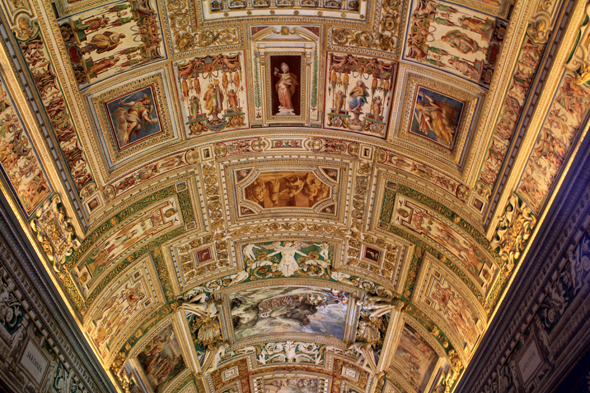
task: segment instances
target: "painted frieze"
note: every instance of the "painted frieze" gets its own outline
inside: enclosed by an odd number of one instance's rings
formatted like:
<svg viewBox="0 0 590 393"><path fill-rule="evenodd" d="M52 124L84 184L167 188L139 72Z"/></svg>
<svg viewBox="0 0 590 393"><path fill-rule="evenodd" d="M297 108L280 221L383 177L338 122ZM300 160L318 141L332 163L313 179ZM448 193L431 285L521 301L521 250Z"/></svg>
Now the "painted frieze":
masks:
<svg viewBox="0 0 590 393"><path fill-rule="evenodd" d="M244 65L244 52L230 52L220 54L198 57L175 63L175 69L179 86L180 100L182 105L188 136L197 136L207 132L213 132L243 128L247 128L249 123L246 75Z"/></svg>
<svg viewBox="0 0 590 393"><path fill-rule="evenodd" d="M577 83L574 75L568 71L563 76L544 121L519 183L517 190L518 195L538 214L541 210L564 164L573 144L583 128L585 119L590 107L590 88L587 83L581 84Z"/></svg>
<svg viewBox="0 0 590 393"><path fill-rule="evenodd" d="M490 85L494 69L496 65L506 30L507 21L448 2L436 0L412 1L410 16L407 29L407 39L404 45L403 59L438 68L484 86Z"/></svg>
<svg viewBox="0 0 590 393"><path fill-rule="evenodd" d="M515 129L529 92L544 50L546 43L537 43L528 33L521 48L520 55L512 76L509 89L503 102L501 110L480 175L479 180L491 188L495 185L498 175L507 153L510 144L513 138Z"/></svg>
<svg viewBox="0 0 590 393"><path fill-rule="evenodd" d="M48 51L37 25L37 31L24 41L19 42L22 53L52 126L60 148L76 187L79 191L85 186L94 181L86 156L71 117L53 65L50 60Z"/></svg>
<svg viewBox="0 0 590 393"><path fill-rule="evenodd" d="M77 82L83 88L110 77L166 58L166 54L163 42L156 2L152 0L138 2L134 1L123 0L78 13L59 20L60 30L68 51Z"/></svg>
<svg viewBox="0 0 590 393"><path fill-rule="evenodd" d="M24 212L30 216L39 205L52 193L52 189L28 133L25 128L14 101L8 89L4 76L0 74L0 162L2 170L8 181Z"/></svg>
<svg viewBox="0 0 590 393"><path fill-rule="evenodd" d="M397 68L396 62L341 53L328 53L327 65L325 98L326 106L324 122L327 128L343 129L366 133L384 138L388 124Z"/></svg>

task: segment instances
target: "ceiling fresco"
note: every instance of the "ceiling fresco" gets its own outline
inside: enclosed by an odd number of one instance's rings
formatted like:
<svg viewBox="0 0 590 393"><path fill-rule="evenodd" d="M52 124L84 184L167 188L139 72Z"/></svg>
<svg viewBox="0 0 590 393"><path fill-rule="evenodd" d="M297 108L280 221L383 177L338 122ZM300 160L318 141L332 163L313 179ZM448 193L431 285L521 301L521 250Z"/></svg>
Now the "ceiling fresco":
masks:
<svg viewBox="0 0 590 393"><path fill-rule="evenodd" d="M111 380L123 392L172 393L297 393L452 392L472 359L579 146L590 107L587 49L590 30L583 2L482 0L117 0L0 0L3 43L0 47L0 186L73 316Z"/></svg>

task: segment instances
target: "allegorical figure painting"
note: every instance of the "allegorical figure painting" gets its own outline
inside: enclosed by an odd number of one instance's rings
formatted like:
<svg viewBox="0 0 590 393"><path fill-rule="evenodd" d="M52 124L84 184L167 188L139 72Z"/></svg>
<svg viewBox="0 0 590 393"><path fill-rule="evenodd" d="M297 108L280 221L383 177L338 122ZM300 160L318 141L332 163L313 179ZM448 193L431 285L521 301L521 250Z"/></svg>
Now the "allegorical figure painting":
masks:
<svg viewBox="0 0 590 393"><path fill-rule="evenodd" d="M408 38L405 44L404 58L444 70L485 86L489 86L504 37L506 31L507 21L454 4L438 0L413 1L408 30Z"/></svg>
<svg viewBox="0 0 590 393"><path fill-rule="evenodd" d="M125 0L112 3L89 10L59 20L61 33L66 45L75 74L81 88L120 73L165 58L165 52L155 0Z"/></svg>
<svg viewBox="0 0 590 393"><path fill-rule="evenodd" d="M159 393L163 391L176 376L186 369L186 365L182 357L182 352L177 339L173 330L172 325L170 325L162 331L151 340L137 357L137 359L143 370L151 387L155 393Z"/></svg>
<svg viewBox="0 0 590 393"><path fill-rule="evenodd" d="M33 145L25 129L10 95L0 75L0 163L3 171L23 208L27 215L31 214L52 191L43 169L34 149Z"/></svg>
<svg viewBox="0 0 590 393"><path fill-rule="evenodd" d="M158 111L152 87L148 86L105 103L109 116L111 124L119 149L125 148L135 142L161 132L162 128L159 120Z"/></svg>
<svg viewBox="0 0 590 393"><path fill-rule="evenodd" d="M318 393L318 379L310 377L296 377L284 378L276 377L278 378L266 379L264 381L264 393Z"/></svg>
<svg viewBox="0 0 590 393"><path fill-rule="evenodd" d="M211 132L248 127L247 110L247 99L244 75L243 54L240 52L199 57L186 61L176 63L176 68L182 105L185 113L185 122L189 129L189 136L196 136L206 132Z"/></svg>
<svg viewBox="0 0 590 393"><path fill-rule="evenodd" d="M272 115L277 116L300 116L301 97L300 90L301 56L271 56L272 81L272 92L271 96L272 102Z"/></svg>
<svg viewBox="0 0 590 393"><path fill-rule="evenodd" d="M409 326L405 324L393 362L393 366L420 392L424 391L438 359L436 352Z"/></svg>
<svg viewBox="0 0 590 393"><path fill-rule="evenodd" d="M230 294L230 305L232 322L236 340L258 334L301 332L331 335L343 339L347 308L348 302L348 293L335 290L320 288L288 286L258 288Z"/></svg>
<svg viewBox="0 0 590 393"><path fill-rule="evenodd" d="M326 93L326 115L325 120L327 128L346 129L359 132L369 133L384 137L388 120L397 65L395 62L388 62L373 58L341 54L329 54L328 63Z"/></svg>
<svg viewBox="0 0 590 393"><path fill-rule="evenodd" d="M247 199L258 204L264 208L287 207L287 206L302 207L312 207L318 203L330 197L331 193L331 188L319 179L311 172L267 172L259 175L257 179L245 188L245 195Z"/></svg>
<svg viewBox="0 0 590 393"><path fill-rule="evenodd" d="M419 86L417 90L412 115L412 120L410 128L410 132L432 140L452 150L458 130L464 107L464 103L448 96L423 87Z"/></svg>

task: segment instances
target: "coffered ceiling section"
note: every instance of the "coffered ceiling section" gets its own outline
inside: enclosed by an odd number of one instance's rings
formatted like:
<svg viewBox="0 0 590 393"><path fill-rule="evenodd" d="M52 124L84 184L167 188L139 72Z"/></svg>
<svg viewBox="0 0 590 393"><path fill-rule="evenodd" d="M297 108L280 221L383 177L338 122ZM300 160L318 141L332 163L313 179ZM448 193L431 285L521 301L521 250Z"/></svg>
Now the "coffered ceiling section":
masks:
<svg viewBox="0 0 590 393"><path fill-rule="evenodd" d="M39 256L94 351L117 386L147 392L250 393L266 392L348 393L452 391L472 357L520 261L586 131L585 118L590 108L586 48L590 32L583 2L475 0L116 0L0 0L4 39L0 56L0 185Z"/></svg>

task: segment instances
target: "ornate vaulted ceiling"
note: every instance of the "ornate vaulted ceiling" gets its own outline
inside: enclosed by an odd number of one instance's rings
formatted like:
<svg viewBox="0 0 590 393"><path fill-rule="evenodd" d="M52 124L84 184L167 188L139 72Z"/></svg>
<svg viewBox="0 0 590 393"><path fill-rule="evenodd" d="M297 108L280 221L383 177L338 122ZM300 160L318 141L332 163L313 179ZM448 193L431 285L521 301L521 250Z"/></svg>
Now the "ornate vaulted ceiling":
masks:
<svg viewBox="0 0 590 393"><path fill-rule="evenodd" d="M151 392L376 392L452 391L478 346L575 153L590 109L587 50L589 32L584 2L475 0L118 0L59 0L53 1L3 0L0 100L0 161L3 173L1 187L54 282L102 365L119 388Z"/></svg>

